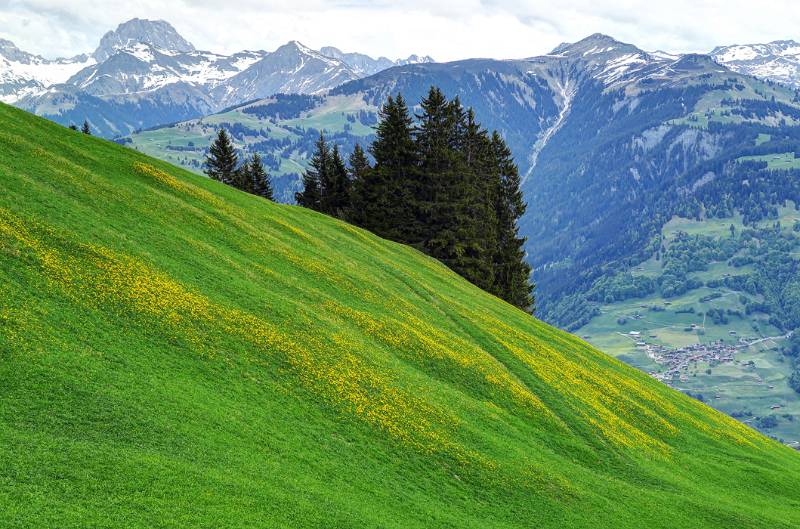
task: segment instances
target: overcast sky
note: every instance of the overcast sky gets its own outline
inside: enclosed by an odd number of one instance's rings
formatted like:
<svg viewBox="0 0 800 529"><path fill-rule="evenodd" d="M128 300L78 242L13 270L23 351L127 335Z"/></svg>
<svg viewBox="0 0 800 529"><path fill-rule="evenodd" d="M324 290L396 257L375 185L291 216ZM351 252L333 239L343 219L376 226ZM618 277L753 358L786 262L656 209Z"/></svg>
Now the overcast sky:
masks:
<svg viewBox="0 0 800 529"><path fill-rule="evenodd" d="M472 57L519 58L545 53L561 42L572 42L598 31L648 50L660 49L674 52L707 51L719 44L763 42L782 39L800 39L800 2L796 0L561 0L557 1L521 0L137 0L0 0L0 37L14 41L21 49L51 58L93 51L103 33L132 17L166 20L198 48L226 53L247 49L272 49L292 39L314 48L332 44L346 51L361 51L375 56L404 57L412 53L427 54L440 61Z"/></svg>

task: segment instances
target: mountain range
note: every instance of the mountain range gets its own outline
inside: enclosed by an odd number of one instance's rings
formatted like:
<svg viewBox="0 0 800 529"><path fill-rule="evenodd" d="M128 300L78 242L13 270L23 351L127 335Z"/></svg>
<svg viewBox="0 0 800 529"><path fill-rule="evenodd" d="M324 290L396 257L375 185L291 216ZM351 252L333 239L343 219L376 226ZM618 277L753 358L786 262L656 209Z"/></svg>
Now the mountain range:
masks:
<svg viewBox="0 0 800 529"><path fill-rule="evenodd" d="M781 83L794 88L800 88L800 43L793 40L780 40L764 44L720 46L710 52L710 56L716 61L737 72Z"/></svg>
<svg viewBox="0 0 800 529"><path fill-rule="evenodd" d="M331 47L324 48L330 55L313 50L294 40L273 51L243 51L228 56L198 50L165 21L133 19L106 33L93 53L66 59L49 60L21 51L9 41L0 41L0 94L2 100L64 124L81 123L85 118L99 134L110 137L129 133L134 130L204 115L241 102L278 93L320 93L340 84L389 67L416 62L431 62L430 57L412 56L405 60L373 59L363 54L345 53Z"/></svg>

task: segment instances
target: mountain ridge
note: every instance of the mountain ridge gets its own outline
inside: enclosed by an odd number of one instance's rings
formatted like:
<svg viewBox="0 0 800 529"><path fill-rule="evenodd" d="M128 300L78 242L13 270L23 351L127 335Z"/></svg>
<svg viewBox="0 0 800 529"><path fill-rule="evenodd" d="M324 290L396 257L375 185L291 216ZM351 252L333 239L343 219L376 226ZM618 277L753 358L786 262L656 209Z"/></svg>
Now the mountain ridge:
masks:
<svg viewBox="0 0 800 529"><path fill-rule="evenodd" d="M99 63L112 56L118 49L124 49L137 44L147 44L165 51L178 52L191 52L196 51L194 46L180 35L171 24L163 20L146 20L135 18L118 25L116 29L108 32L102 37L98 46L92 55Z"/></svg>
<svg viewBox="0 0 800 529"><path fill-rule="evenodd" d="M718 62L737 72L781 83L796 89L800 89L800 43L793 40L778 40L763 44L755 44L720 46L711 51L710 55Z"/></svg>
<svg viewBox="0 0 800 529"><path fill-rule="evenodd" d="M321 93L341 83L356 79L365 74L363 67L358 73L346 62L311 49L293 40L273 51L245 51L224 55L198 50L164 20L131 19L105 34L94 52L69 59L48 60L21 51L8 40L0 44L0 100L44 115L65 125L76 119L79 124L86 118L97 133L109 137L124 135L139 129L199 116L258 97L266 97L279 92L304 93ZM431 60L414 56L405 60L384 62L361 54L343 54L369 64L369 72L402 63ZM181 94L180 100L168 101L168 94ZM143 112L132 111L140 101L144 103Z"/></svg>

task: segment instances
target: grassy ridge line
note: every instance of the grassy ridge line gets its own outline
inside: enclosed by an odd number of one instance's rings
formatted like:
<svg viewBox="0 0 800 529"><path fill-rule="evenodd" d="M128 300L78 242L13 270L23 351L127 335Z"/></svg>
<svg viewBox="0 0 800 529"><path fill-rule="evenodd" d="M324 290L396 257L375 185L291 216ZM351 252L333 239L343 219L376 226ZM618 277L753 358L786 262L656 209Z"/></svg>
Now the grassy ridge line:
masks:
<svg viewBox="0 0 800 529"><path fill-rule="evenodd" d="M0 388L0 508L13 526L249 526L515 527L519 526L640 527L753 526L790 527L798 521L798 456L773 442L484 293L421 254L310 211L268 203L104 141L80 135L0 105L0 173L4 192L0 198Z"/></svg>

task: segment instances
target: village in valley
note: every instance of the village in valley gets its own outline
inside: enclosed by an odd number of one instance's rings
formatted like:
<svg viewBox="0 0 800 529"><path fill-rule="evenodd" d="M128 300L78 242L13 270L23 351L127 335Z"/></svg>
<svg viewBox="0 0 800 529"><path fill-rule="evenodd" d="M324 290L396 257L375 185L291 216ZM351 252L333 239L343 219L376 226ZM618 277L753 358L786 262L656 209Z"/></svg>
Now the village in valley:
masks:
<svg viewBox="0 0 800 529"><path fill-rule="evenodd" d="M781 384L769 375L760 373L763 359L754 357L753 351L771 350L778 343L791 337L792 333L782 336L757 337L751 336L738 336L736 331L728 331L729 338L688 344L676 348L658 343L659 336L651 331L632 330L627 332L618 332L619 336L628 339L638 352L643 353L652 361L653 368L647 370L650 375L664 383L710 405L724 409L735 417L756 428L769 427L780 417L785 421L794 422L794 415L790 413L793 406L788 406L783 392L776 390L776 384ZM733 378L732 373L747 373L748 386L760 388L763 394L759 408L731 407L730 396L722 384L714 391L704 394L695 389L693 382L699 374L706 377L719 368L725 368L730 373L725 377ZM777 438L793 448L800 450L800 440ZM697 332L701 328L693 323L685 331ZM771 399L768 395L775 394Z"/></svg>
<svg viewBox="0 0 800 529"><path fill-rule="evenodd" d="M647 342L640 331L631 331L626 335L634 340L637 348L641 348L649 358L662 367L662 371L650 371L650 375L659 380L671 385L673 381L683 382L688 381L690 367L695 366L699 363L707 364L712 367L724 363L741 363L736 354L753 346L767 341L784 339L789 336L763 337L765 338L740 337L734 342L727 342L722 339L705 343L696 343L677 348ZM736 331L729 331L732 337L736 337ZM647 335L651 339L655 339L658 335ZM743 365L754 364L751 360ZM693 323L692 330L697 327Z"/></svg>

